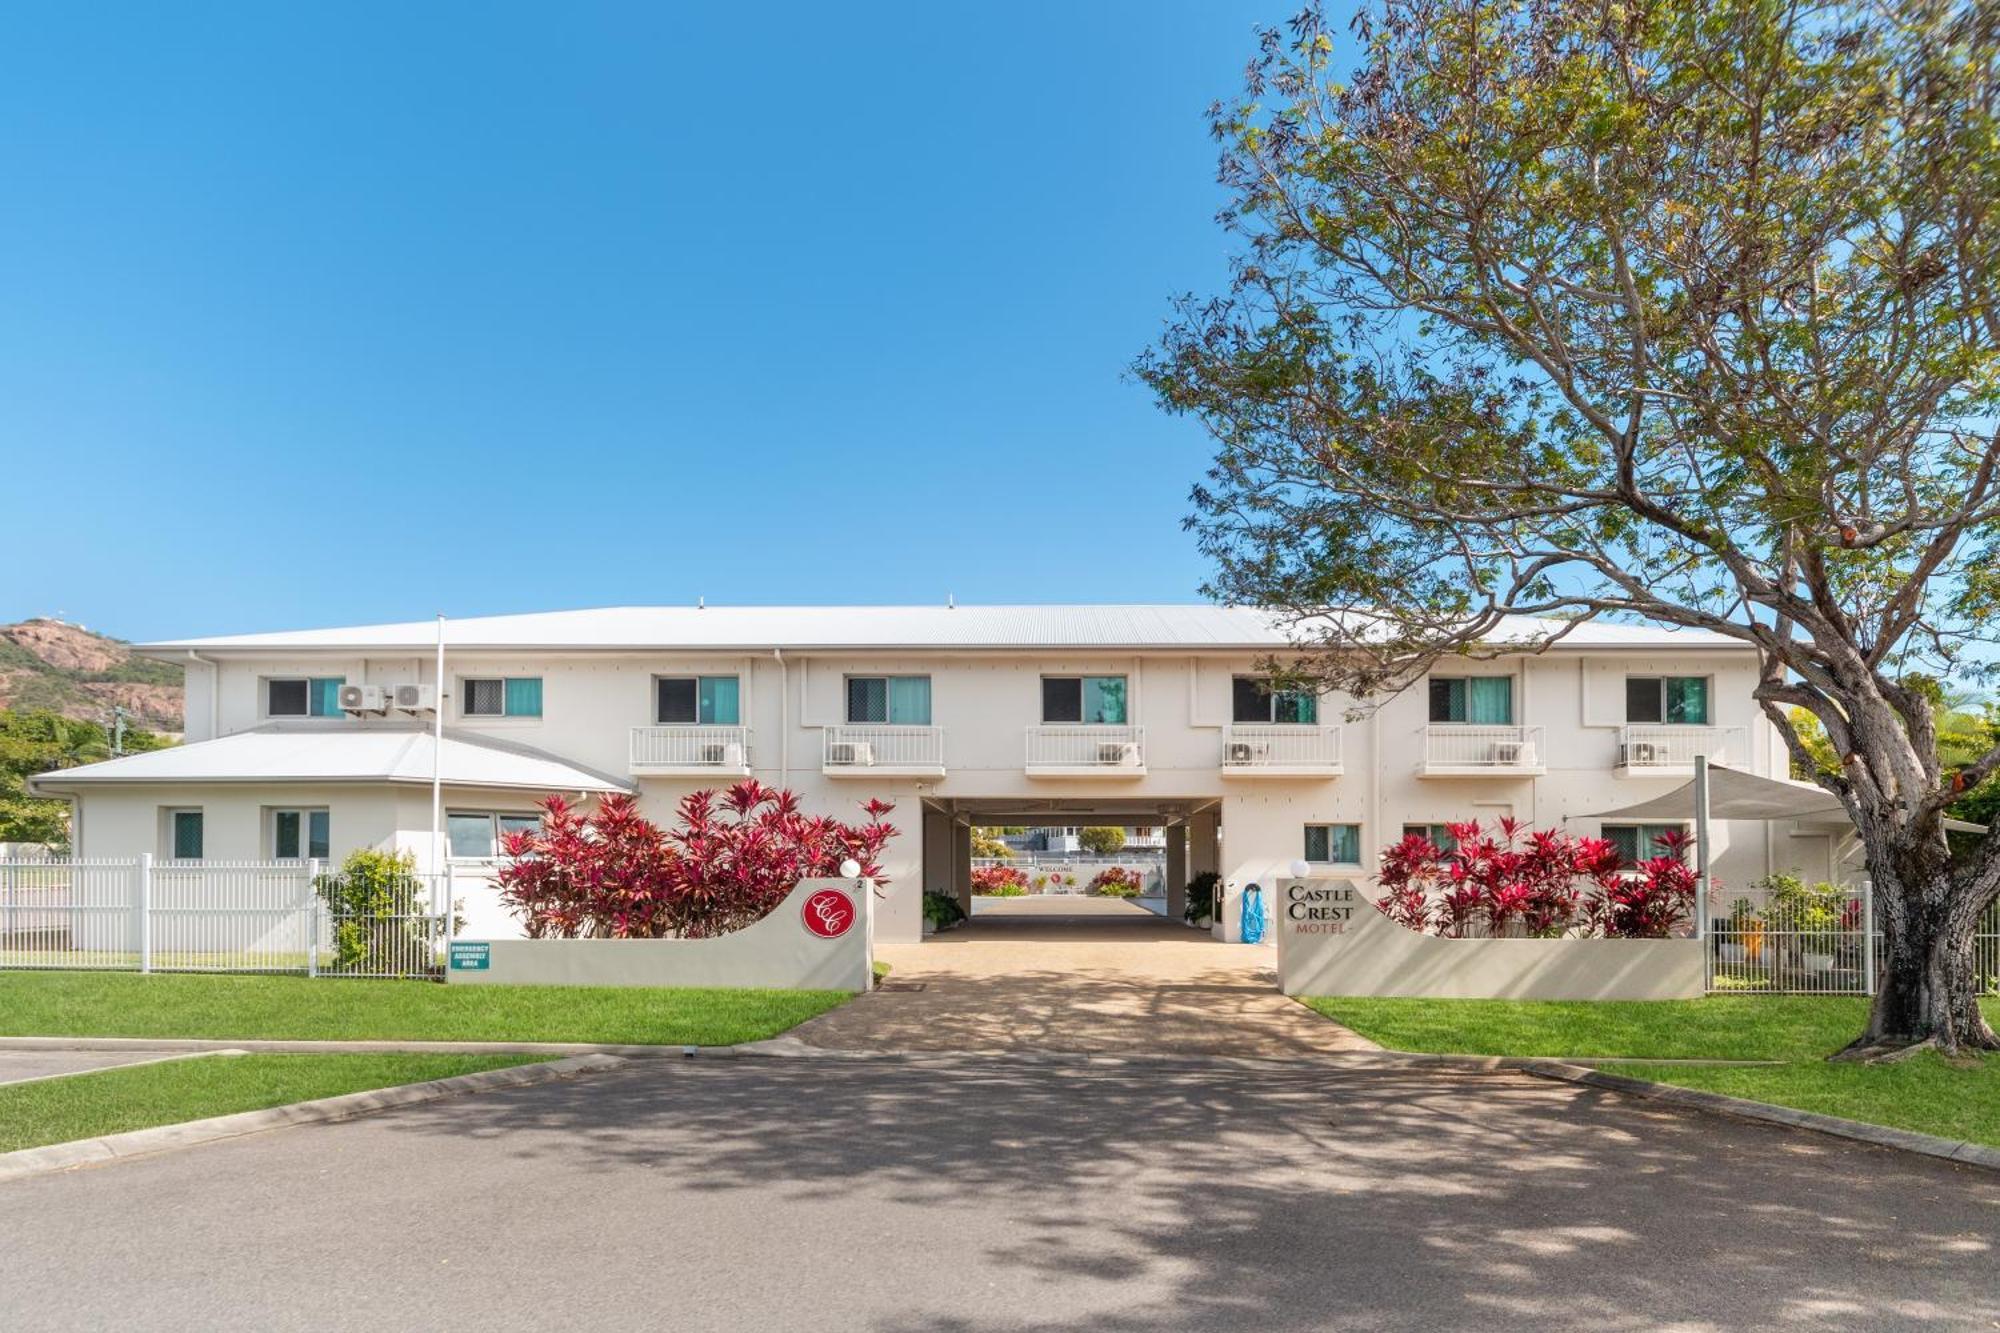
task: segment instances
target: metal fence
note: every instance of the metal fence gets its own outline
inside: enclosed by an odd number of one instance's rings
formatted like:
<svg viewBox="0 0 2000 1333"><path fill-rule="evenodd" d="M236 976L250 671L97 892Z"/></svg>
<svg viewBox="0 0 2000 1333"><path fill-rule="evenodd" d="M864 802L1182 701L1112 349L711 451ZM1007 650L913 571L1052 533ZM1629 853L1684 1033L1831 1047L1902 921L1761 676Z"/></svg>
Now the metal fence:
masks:
<svg viewBox="0 0 2000 1333"><path fill-rule="evenodd" d="M313 861L234 862L162 860L144 856L133 859L0 860L0 969L42 969L260 973L388 977L437 976L451 934L449 878L400 877L365 910L336 909L320 889L327 869Z"/></svg>
<svg viewBox="0 0 2000 1333"><path fill-rule="evenodd" d="M1864 883L1845 898L1790 903L1735 896L1724 912L1711 909L1707 952L1708 988L1711 992L1872 995L1881 970L1881 933L1869 927L1873 917L1872 887ZM1974 942L1976 966L1983 991L2000 995L2000 903L1983 916Z"/></svg>

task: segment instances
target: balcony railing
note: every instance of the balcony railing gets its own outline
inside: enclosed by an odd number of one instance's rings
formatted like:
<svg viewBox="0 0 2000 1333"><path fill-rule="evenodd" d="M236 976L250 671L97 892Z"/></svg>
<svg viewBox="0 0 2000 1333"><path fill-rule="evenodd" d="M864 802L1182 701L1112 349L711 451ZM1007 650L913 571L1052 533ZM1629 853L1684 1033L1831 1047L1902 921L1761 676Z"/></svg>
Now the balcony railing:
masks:
<svg viewBox="0 0 2000 1333"><path fill-rule="evenodd" d="M629 771L634 774L748 774L750 770L750 727L729 725L660 725L635 727L631 730Z"/></svg>
<svg viewBox="0 0 2000 1333"><path fill-rule="evenodd" d="M944 729L933 726L894 725L844 725L824 727L822 772L829 776L944 776Z"/></svg>
<svg viewBox="0 0 2000 1333"><path fill-rule="evenodd" d="M1532 775L1544 772L1543 727L1498 725L1435 724L1426 727L1423 773L1432 776Z"/></svg>
<svg viewBox="0 0 2000 1333"><path fill-rule="evenodd" d="M1618 770L1630 774L1668 775L1692 772L1694 758L1700 754L1715 762L1742 765L1750 762L1748 728L1676 725L1634 725L1619 729L1615 763Z"/></svg>
<svg viewBox="0 0 2000 1333"><path fill-rule="evenodd" d="M1334 776L1342 771L1342 732L1339 726L1228 724L1222 730L1222 772L1242 776Z"/></svg>
<svg viewBox="0 0 2000 1333"><path fill-rule="evenodd" d="M1145 775L1143 728L1135 725L1043 725L1027 727L1025 767L1030 776L1081 776L1134 777Z"/></svg>

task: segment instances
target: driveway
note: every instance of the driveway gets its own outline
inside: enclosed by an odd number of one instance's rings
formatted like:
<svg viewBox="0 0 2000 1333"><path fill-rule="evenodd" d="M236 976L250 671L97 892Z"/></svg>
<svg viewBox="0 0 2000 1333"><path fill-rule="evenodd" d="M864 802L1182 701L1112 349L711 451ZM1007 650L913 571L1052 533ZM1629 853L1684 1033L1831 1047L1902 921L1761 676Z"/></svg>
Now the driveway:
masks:
<svg viewBox="0 0 2000 1333"><path fill-rule="evenodd" d="M51 1329L544 1329L826 1330L1213 1329L1990 1329L2000 1317L2000 1184L1991 1175L1869 1147L1688 1113L1527 1077L1352 1069L1310 1062L1255 1073L1210 1063L1134 1066L981 1058L747 1058L638 1063L616 1074L416 1106L350 1123L285 1129L171 1154L0 1185L0 1328Z"/></svg>
<svg viewBox="0 0 2000 1333"><path fill-rule="evenodd" d="M1228 945L1129 903L1103 899L1046 897L995 900L964 925L917 944L878 946L878 957L893 966L885 987L793 1030L798 1039L823 1048L883 1051L1039 1051L1300 1057L1377 1049L1374 1044L1286 999L1277 991L1274 950L1266 946Z"/></svg>

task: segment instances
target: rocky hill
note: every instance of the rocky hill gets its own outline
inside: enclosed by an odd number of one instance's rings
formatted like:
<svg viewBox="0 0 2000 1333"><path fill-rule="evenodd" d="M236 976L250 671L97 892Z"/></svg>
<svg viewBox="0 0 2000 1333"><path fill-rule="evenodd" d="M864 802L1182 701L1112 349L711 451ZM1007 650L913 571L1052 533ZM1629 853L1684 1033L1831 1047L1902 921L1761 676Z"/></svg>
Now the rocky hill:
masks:
<svg viewBox="0 0 2000 1333"><path fill-rule="evenodd" d="M132 723L150 730L178 734L182 726L183 673L180 666L133 657L129 644L59 620L38 618L0 627L0 707L49 709L74 718L104 723L116 706L123 706Z"/></svg>

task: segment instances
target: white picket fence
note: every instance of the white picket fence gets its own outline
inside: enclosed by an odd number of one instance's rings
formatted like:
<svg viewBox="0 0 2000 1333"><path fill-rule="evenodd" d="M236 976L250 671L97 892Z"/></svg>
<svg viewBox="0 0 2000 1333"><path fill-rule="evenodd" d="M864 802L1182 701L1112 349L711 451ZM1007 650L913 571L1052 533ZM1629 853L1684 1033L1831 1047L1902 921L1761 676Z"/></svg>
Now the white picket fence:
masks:
<svg viewBox="0 0 2000 1333"><path fill-rule="evenodd" d="M386 977L438 975L451 932L451 883L413 876L393 893L389 911L357 915L332 911L313 887L328 868L317 861L225 862L160 861L144 856L133 859L0 860L0 969L39 969L224 972Z"/></svg>

